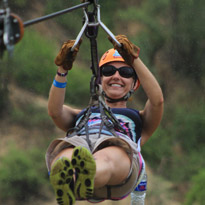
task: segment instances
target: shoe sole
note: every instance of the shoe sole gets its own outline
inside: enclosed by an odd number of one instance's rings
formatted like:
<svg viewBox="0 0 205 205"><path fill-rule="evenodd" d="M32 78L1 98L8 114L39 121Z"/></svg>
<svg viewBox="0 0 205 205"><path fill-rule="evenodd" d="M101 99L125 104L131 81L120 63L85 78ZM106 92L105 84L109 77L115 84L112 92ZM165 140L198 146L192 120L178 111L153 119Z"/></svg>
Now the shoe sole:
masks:
<svg viewBox="0 0 205 205"><path fill-rule="evenodd" d="M74 191L76 199L87 199L92 198L94 189L94 179L96 172L96 164L94 159L92 155L86 148L82 147L76 147L73 152L71 163L72 163L73 167L75 170L76 178Z"/></svg>
<svg viewBox="0 0 205 205"><path fill-rule="evenodd" d="M74 190L73 177L73 167L71 163L66 157L62 157L55 162L51 170L50 179L50 181L54 189L57 202L60 205L73 205L75 202Z"/></svg>

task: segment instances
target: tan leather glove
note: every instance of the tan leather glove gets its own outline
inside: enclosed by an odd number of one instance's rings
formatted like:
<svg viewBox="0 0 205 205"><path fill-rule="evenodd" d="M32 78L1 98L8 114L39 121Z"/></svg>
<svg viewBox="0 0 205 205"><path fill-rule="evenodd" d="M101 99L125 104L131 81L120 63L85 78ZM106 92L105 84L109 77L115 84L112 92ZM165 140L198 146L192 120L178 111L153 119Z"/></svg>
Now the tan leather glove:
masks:
<svg viewBox="0 0 205 205"><path fill-rule="evenodd" d="M116 50L118 50L119 53L123 58L128 65L132 66L134 59L138 58L140 50L141 49L129 41L127 37L124 35L117 35L115 37L120 44L122 44L122 45L120 48L117 44L110 36L108 38L113 45Z"/></svg>
<svg viewBox="0 0 205 205"><path fill-rule="evenodd" d="M79 48L82 42L82 40L81 38L78 44L75 48L74 51L71 51L71 49L73 46L75 42L75 40L68 40L68 41L64 43L57 56L55 59L55 63L57 66L61 66L66 70L70 70L72 67L73 63L76 58L77 54L79 50Z"/></svg>

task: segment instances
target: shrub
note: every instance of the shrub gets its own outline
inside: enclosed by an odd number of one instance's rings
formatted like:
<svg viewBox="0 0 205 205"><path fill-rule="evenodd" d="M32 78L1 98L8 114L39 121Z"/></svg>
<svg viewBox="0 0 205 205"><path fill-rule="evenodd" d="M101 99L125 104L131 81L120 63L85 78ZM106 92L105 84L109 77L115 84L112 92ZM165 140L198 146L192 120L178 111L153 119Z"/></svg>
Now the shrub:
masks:
<svg viewBox="0 0 205 205"><path fill-rule="evenodd" d="M24 151L17 148L13 146L8 150L8 152L5 156L1 157L0 172L0 199L5 201L9 199L15 200L21 204L29 200L33 196L40 197L46 197L45 193L42 194L42 188L48 185L47 174L46 168L44 162L44 156L40 150L34 149L28 151Z"/></svg>
<svg viewBox="0 0 205 205"><path fill-rule="evenodd" d="M50 118L47 113L47 111L45 108L41 108L31 104L22 104L20 108L18 107L13 108L11 111L11 121L15 122L30 129L36 129L37 126L40 129L51 129L54 127L52 122L51 122Z"/></svg>
<svg viewBox="0 0 205 205"><path fill-rule="evenodd" d="M22 87L42 95L48 95L51 83L56 71L54 60L55 44L51 43L51 40L46 39L42 37L34 31L28 30L25 34L23 39L15 48L14 57L10 65L10 71L13 71L13 77L18 85Z"/></svg>
<svg viewBox="0 0 205 205"><path fill-rule="evenodd" d="M168 143L169 145L171 140L170 138L167 134L165 128L164 130L162 126L160 126L153 135L150 139L146 144L146 145L142 147L142 152L144 157L146 161L148 161L150 165L156 169L157 169L161 166L162 169L165 163L170 159L171 153L171 147L167 147ZM164 164L163 165L163 166L160 165Z"/></svg>
<svg viewBox="0 0 205 205"><path fill-rule="evenodd" d="M203 169L199 171L199 173L192 178L192 183L191 187L189 191L186 195L185 205L193 205L191 204L198 205L202 205L204 203L205 199L205 194L204 196L205 190L205 169Z"/></svg>
<svg viewBox="0 0 205 205"><path fill-rule="evenodd" d="M10 62L8 67L7 72L12 73L12 77L15 82L21 87L28 90L38 94L43 95L47 97L54 77L56 73L57 68L54 62L55 56L60 48L56 48L56 45L48 39L46 39L41 36L37 32L30 30L25 34L24 38L21 43L17 44L15 48L14 57ZM67 102L72 103L79 106L83 106L87 105L89 97L89 84L91 72L88 68L86 72L86 70L78 67L76 62L73 69L69 73L68 82L70 87L66 91L66 96ZM84 99L83 102L78 98Z"/></svg>
<svg viewBox="0 0 205 205"><path fill-rule="evenodd" d="M179 105L172 108L170 111L168 108L164 114L164 118L160 126L147 143L142 148L143 155L146 161L153 167L161 174L171 180L175 182L186 182L190 180L190 176L194 175L205 165L204 160L201 156L205 155L204 146L204 129L203 129L205 120L203 112L204 108L203 103L201 103L199 99L196 107L194 103L192 99L192 106L188 104Z"/></svg>
<svg viewBox="0 0 205 205"><path fill-rule="evenodd" d="M11 5L11 7L18 8L25 8L23 7L27 6L28 2L28 0L14 0L16 1L11 1L10 0L9 5Z"/></svg>
<svg viewBox="0 0 205 205"><path fill-rule="evenodd" d="M89 98L90 96L89 88L90 84L90 79L91 73L90 69L82 69L74 65L74 68L69 72L68 83L66 92L66 96L65 100L70 104L73 104L79 106L79 107L83 107L88 105Z"/></svg>

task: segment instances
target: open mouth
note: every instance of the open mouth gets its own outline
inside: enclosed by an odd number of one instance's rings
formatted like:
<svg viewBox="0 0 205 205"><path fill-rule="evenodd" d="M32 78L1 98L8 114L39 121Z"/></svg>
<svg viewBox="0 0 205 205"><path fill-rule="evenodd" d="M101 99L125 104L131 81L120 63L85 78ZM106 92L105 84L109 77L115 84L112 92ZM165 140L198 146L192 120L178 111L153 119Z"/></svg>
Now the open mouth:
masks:
<svg viewBox="0 0 205 205"><path fill-rule="evenodd" d="M112 87L123 87L123 85L118 84L114 83L109 85Z"/></svg>

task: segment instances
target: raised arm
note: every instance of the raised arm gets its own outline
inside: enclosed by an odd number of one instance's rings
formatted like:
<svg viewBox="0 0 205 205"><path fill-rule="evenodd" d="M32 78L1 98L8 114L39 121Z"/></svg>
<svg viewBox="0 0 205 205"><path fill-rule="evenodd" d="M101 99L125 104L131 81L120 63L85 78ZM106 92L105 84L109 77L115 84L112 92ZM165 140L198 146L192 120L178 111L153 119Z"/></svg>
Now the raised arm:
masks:
<svg viewBox="0 0 205 205"><path fill-rule="evenodd" d="M57 73L54 79L52 86L50 90L48 102L48 113L52 118L55 124L61 129L65 131L74 126L74 121L76 116L80 111L79 109L75 109L64 104L66 88L67 80L67 73L72 67L74 59L75 60L81 41L72 53L71 49L72 47L75 42L74 40L70 40L64 43L55 60L55 64L59 66L58 69Z"/></svg>
<svg viewBox="0 0 205 205"><path fill-rule="evenodd" d="M163 111L163 95L160 87L157 81L150 71L149 70L140 59L139 57L139 53L140 49L129 41L125 35L119 35L115 37L122 45L120 48L109 36L109 39L112 43L114 46L114 48L118 50L118 51L124 59L126 63L134 68L137 74L141 84L148 98L148 99L144 108L140 113L143 123L142 134L141 145L143 145L150 137L159 125L160 122L162 117Z"/></svg>
<svg viewBox="0 0 205 205"><path fill-rule="evenodd" d="M162 91L157 81L150 71L149 70L140 59L141 58L134 59L133 66L137 74L141 84L148 98L144 108L140 113L143 123L142 134L141 145L145 144L145 143L150 137L159 125L162 118L163 112L163 103L164 103Z"/></svg>
<svg viewBox="0 0 205 205"><path fill-rule="evenodd" d="M66 87L64 88L59 88L55 86L52 84L49 95L48 104L48 113L52 118L55 124L61 129L65 131L74 126L74 120L76 116L80 111L79 109L75 109L66 105L64 105L64 101L65 97ZM58 82L62 83L66 83L67 81L66 77L61 77L56 74L55 79ZM58 70L59 73L63 73L68 72L61 67L59 67Z"/></svg>

